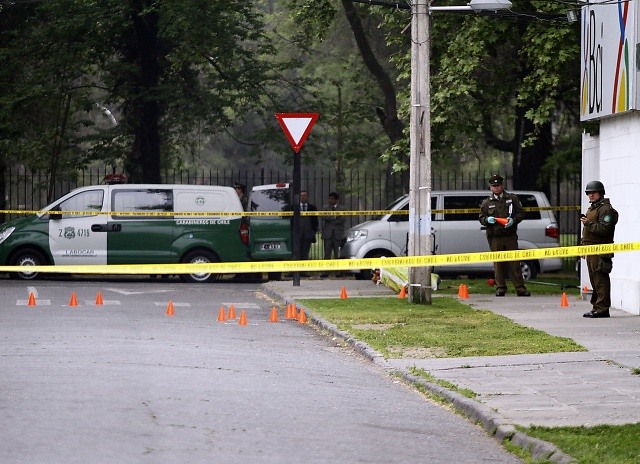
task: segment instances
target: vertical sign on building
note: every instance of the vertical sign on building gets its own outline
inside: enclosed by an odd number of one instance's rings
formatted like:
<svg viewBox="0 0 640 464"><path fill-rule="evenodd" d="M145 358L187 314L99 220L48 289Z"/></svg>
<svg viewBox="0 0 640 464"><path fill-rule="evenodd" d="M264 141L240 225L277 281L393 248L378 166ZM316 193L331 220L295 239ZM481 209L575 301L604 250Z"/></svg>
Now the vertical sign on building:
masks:
<svg viewBox="0 0 640 464"><path fill-rule="evenodd" d="M581 9L581 70L580 109L581 121L591 120L640 108L638 100L638 72L636 68L636 40L638 36L638 30L636 9L638 5L638 0L620 0L612 2L611 0L596 0Z"/></svg>

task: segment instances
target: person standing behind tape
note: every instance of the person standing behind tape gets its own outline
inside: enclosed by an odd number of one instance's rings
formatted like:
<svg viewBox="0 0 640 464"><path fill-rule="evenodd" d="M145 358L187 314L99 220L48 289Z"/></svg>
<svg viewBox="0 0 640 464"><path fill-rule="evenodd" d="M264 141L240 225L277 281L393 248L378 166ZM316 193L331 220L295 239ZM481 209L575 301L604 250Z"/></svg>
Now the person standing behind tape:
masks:
<svg viewBox="0 0 640 464"><path fill-rule="evenodd" d="M327 260L331 259L333 254L334 259L339 259L339 249L344 239L344 233L346 217L341 215L333 216L322 216L322 227L321 232L324 245L324 259ZM328 194L328 204L323 207L324 211L342 211L345 209L338 204L339 196L335 191ZM324 272L319 277L328 277L328 273Z"/></svg>
<svg viewBox="0 0 640 464"><path fill-rule="evenodd" d="M589 181L585 189L585 193L589 197L590 205L586 213L580 220L583 225L581 245L596 245L613 243L615 228L618 221L618 213L611 205L609 199L604 197L605 191L603 183L599 181ZM613 254L585 256L592 289L591 303L593 310L582 315L587 318L605 318L610 317L609 309L611 304L610 289L610 273L613 267L612 262Z"/></svg>
<svg viewBox="0 0 640 464"><path fill-rule="evenodd" d="M308 260L311 245L316 242L316 237L319 227L318 215L304 215L300 217L300 260ZM317 211L317 207L315 205L308 203L308 193L305 189L300 192L300 212Z"/></svg>
<svg viewBox="0 0 640 464"><path fill-rule="evenodd" d="M517 225L524 219L524 211L517 196L504 190L503 179L500 175L493 175L489 180L491 195L483 201L480 208L479 221L485 227L490 250L494 252L514 250L518 249ZM518 297L529 297L530 293L526 289L519 261L511 261L507 262L494 262L494 270L496 285L496 297L503 297L506 293L506 274L507 268Z"/></svg>

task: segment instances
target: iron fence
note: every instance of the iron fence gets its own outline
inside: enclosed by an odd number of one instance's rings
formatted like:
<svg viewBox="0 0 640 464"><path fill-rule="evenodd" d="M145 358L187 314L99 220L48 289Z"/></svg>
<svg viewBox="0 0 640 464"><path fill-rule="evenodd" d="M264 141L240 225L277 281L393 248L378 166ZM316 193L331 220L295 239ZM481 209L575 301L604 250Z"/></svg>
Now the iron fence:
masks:
<svg viewBox="0 0 640 464"><path fill-rule="evenodd" d="M320 208L324 205L330 192L337 191L341 197L341 204L348 210L357 211L383 210L396 199L407 192L401 176L392 174L384 170L350 170L339 180L335 173L311 168L303 169L301 187L309 192L310 201ZM0 209L16 211L41 209L53 200L78 187L105 183L105 177L114 173L111 167L78 170L58 176L55 185L51 185L47 172L35 171L26 172L18 168L8 169L3 173L4 187L4 198L0 198ZM260 168L253 170L203 170L165 170L162 174L162 182L169 184L230 185L239 182L248 186L287 182L292 181L292 173L288 170L268 170ZM432 190L487 190L487 180L491 173L487 171L467 174L436 172L432 179ZM580 205L581 193L579 176L568 180L551 180L547 189L551 206L558 207ZM578 245L580 232L579 212L574 210L559 210L555 213L559 226L562 245ZM347 217L347 228L371 218L372 216L363 214ZM0 215L0 223L21 216L18 211ZM321 243L317 243L311 255L322 256L320 249ZM508 173L505 177L508 186L511 177Z"/></svg>

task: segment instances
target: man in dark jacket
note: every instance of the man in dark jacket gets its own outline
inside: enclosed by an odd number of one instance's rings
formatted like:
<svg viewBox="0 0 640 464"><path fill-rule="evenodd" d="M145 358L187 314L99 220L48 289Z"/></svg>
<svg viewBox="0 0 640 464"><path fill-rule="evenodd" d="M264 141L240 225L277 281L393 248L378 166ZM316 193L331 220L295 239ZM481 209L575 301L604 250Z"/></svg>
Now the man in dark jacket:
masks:
<svg viewBox="0 0 640 464"><path fill-rule="evenodd" d="M591 204L586 213L580 219L583 226L581 245L596 245L613 243L615 229L618 219L618 213L611 205L609 199L604 197L605 192L604 185L599 181L590 181L587 185L585 191ZM610 279L609 274L612 269L612 254L586 256L587 266L592 289L591 302L593 309L582 316L589 318L603 318L610 317L609 309L611 304L610 289Z"/></svg>
<svg viewBox="0 0 640 464"><path fill-rule="evenodd" d="M489 245L491 251L499 251L518 250L517 225L524 219L524 212L517 196L504 190L503 179L500 175L493 175L489 180L491 195L481 203L479 222L486 227L486 232ZM503 297L506 293L506 272L507 268L518 296L525 297L531 296L525 286L519 261L512 261L508 262L494 262L494 269L496 285L496 296Z"/></svg>

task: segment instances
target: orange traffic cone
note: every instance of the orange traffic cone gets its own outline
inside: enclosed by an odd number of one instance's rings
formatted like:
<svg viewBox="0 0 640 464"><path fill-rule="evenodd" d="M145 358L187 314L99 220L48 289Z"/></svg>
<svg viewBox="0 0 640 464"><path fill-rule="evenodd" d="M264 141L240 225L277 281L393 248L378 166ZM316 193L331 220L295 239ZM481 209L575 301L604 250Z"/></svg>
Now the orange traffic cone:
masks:
<svg viewBox="0 0 640 464"><path fill-rule="evenodd" d="M464 299L468 299L469 297L468 288L466 284L462 284L461 287L460 294L460 298Z"/></svg>
<svg viewBox="0 0 640 464"><path fill-rule="evenodd" d="M563 292L562 294L560 306L563 307L568 307L569 305L567 297L566 292Z"/></svg>
<svg viewBox="0 0 640 464"><path fill-rule="evenodd" d="M242 310L240 315L239 324L239 325L246 326L247 324L247 320L245 312L245 310Z"/></svg>
<svg viewBox="0 0 640 464"><path fill-rule="evenodd" d="M95 305L103 305L103 299L100 291L98 291L96 296Z"/></svg>
<svg viewBox="0 0 640 464"><path fill-rule="evenodd" d="M269 322L279 322L277 312L276 306L272 307L271 313L269 318Z"/></svg>
<svg viewBox="0 0 640 464"><path fill-rule="evenodd" d="M235 308L233 304L231 304L229 308L227 319L231 320L235 320L236 318L236 313Z"/></svg>
<svg viewBox="0 0 640 464"><path fill-rule="evenodd" d="M175 314L174 306L172 300L169 300L165 315L168 316L174 316Z"/></svg>
<svg viewBox="0 0 640 464"><path fill-rule="evenodd" d="M292 303L291 316L291 318L295 320L296 319L299 317L299 314L296 306L295 303Z"/></svg>
<svg viewBox="0 0 640 464"><path fill-rule="evenodd" d="M75 292L72 292L71 299L70 298L69 306L78 306L78 303L77 298Z"/></svg>
<svg viewBox="0 0 640 464"><path fill-rule="evenodd" d="M34 292L30 292L28 302L28 306L35 306L37 305L35 297L33 293Z"/></svg>
<svg viewBox="0 0 640 464"><path fill-rule="evenodd" d="M346 299L348 298L347 294L346 287L343 286L341 289L340 299Z"/></svg>
<svg viewBox="0 0 640 464"><path fill-rule="evenodd" d="M299 314L298 319L297 317L298 323L304 324L303 323L308 323L307 318L304 309L301 308Z"/></svg>
<svg viewBox="0 0 640 464"><path fill-rule="evenodd" d="M225 310L224 306L221 306L219 310L219 312L217 320L219 322L225 322L226 320Z"/></svg>
<svg viewBox="0 0 640 464"><path fill-rule="evenodd" d="M504 226L507 224L509 219L508 218L504 218L496 217L495 220L498 223Z"/></svg>
<svg viewBox="0 0 640 464"><path fill-rule="evenodd" d="M402 299L406 298L406 288L403 286L400 291L397 298Z"/></svg>

